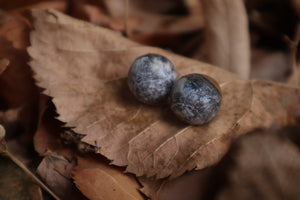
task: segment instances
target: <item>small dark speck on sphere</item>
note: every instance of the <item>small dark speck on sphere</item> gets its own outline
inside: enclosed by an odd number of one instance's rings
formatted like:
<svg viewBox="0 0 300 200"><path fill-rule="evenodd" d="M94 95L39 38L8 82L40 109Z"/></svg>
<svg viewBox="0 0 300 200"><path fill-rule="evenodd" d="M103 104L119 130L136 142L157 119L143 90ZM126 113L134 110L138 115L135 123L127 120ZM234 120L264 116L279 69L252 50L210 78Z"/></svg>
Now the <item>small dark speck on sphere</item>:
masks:
<svg viewBox="0 0 300 200"><path fill-rule="evenodd" d="M198 74L190 74L180 78L174 85L171 94L171 108L172 110L178 118L187 123L194 125L201 125L206 123L213 119L217 113L220 106L222 97L220 92L215 85L202 75Z"/></svg>
<svg viewBox="0 0 300 200"><path fill-rule="evenodd" d="M144 103L149 104L155 104L160 103L164 101L168 98L175 81L177 77L177 73L174 68L173 64L165 57L157 54L147 54L137 58L131 66L128 75L128 81L129 89L138 100Z"/></svg>

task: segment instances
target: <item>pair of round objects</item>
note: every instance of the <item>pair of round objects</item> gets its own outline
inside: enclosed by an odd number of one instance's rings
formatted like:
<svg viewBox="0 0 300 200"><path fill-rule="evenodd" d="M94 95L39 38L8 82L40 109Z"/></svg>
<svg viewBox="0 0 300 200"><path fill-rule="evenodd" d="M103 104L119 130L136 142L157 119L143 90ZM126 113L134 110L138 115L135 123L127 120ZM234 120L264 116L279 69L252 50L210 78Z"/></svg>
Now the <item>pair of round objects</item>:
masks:
<svg viewBox="0 0 300 200"><path fill-rule="evenodd" d="M204 76L199 74L191 74L184 76L177 80L177 73L172 63L166 57L156 54L147 54L137 58L131 66L128 75L128 84L131 91L136 98L140 101L147 104L157 104L167 100L170 95L170 99L171 109L180 120L193 125L201 125L210 121L217 114L221 101L221 94L216 83L210 80Z"/></svg>

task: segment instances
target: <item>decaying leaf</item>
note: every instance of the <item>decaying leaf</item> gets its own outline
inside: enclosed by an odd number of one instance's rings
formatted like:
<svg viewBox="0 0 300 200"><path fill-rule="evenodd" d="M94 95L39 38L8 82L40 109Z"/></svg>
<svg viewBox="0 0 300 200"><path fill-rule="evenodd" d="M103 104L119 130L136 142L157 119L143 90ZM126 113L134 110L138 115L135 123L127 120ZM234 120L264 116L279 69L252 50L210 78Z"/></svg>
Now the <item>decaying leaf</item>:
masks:
<svg viewBox="0 0 300 200"><path fill-rule="evenodd" d="M76 199L80 200L84 198L83 196L78 190L72 182L72 178L71 180L72 174L72 170L75 165L75 159L71 160L70 160L62 155L52 152L48 152L48 155L46 155L38 167L37 172L41 177L58 196L63 199L72 199L76 200Z"/></svg>
<svg viewBox="0 0 300 200"><path fill-rule="evenodd" d="M53 104L47 105L49 98L45 98L40 107L48 107L41 114L41 120L36 134L34 138L35 149L44 157L37 170L38 173L42 178L57 195L63 199L86 199L83 194L92 199L114 199L117 194L121 195L120 199L132 199L132 194L137 199L142 199L137 190L140 187L137 182L133 177L123 173L119 170L114 169L106 163L104 164L101 159L85 158L80 157L75 153L77 152L73 145L69 145L65 144L58 134L62 134L65 130L61 128L61 122L55 119L55 114ZM76 188L72 178L73 176L78 188ZM89 184L93 181L97 184ZM105 176L101 176L104 172Z"/></svg>
<svg viewBox="0 0 300 200"><path fill-rule="evenodd" d="M180 200L193 199L197 200L202 199L218 199L222 200L229 199L233 200L248 199L298 199L299 193L298 187L299 177L299 142L299 126L293 126L275 131L255 131L241 137L232 145L229 151L223 159L216 165L203 170L190 172L173 180L155 180L142 177L139 180L143 186L142 192L153 200L176 199Z"/></svg>
<svg viewBox="0 0 300 200"><path fill-rule="evenodd" d="M205 192L207 181L210 177L212 170L209 168L204 170L198 171L193 171L185 174L172 180L166 180L168 179L160 180L156 180L145 178L139 178L139 180L143 186L141 190L146 196L151 198L151 200L171 200L169 199L176 200L200 200L206 198L202 198Z"/></svg>
<svg viewBox="0 0 300 200"><path fill-rule="evenodd" d="M132 199L132 195L137 197L140 196L137 190L139 186L134 178L127 175L118 170L112 168L107 164L102 163L101 159L84 158L78 157L73 148L63 143L59 137L58 133L62 133L61 125L58 121L54 119L52 109L47 109L44 113L34 139L35 149L44 157L37 170L38 173L41 177L57 195L63 199L85 199L82 193L91 199L114 199L116 194L122 194L122 198L117 199ZM73 175L78 188L78 190L72 180ZM89 184L93 181L98 184ZM105 172L105 177L101 176ZM75 171L74 168L78 164ZM142 199L141 197L134 199ZM77 164L77 158L79 162Z"/></svg>
<svg viewBox="0 0 300 200"><path fill-rule="evenodd" d="M42 96L40 99L40 118L38 127L36 133L34 137L34 145L35 149L40 155L44 157L37 169L37 172L43 180L60 198L65 199L76 199L80 200L85 198L76 187L72 179L72 171L76 164L75 149L63 143L62 139L58 136L64 132L64 130L61 126L61 122L55 119L56 114L52 105L53 104L49 104L49 98Z"/></svg>
<svg viewBox="0 0 300 200"><path fill-rule="evenodd" d="M300 153L299 148L286 138L285 135L281 136L277 133L269 132L265 133L259 132L257 133L253 133L241 138L235 145L236 151L231 153L230 155L233 166L226 172L226 177L227 183L224 187L218 194L215 199L222 200L236 200L243 199L247 200L256 199L299 199L300 193L298 187L300 183Z"/></svg>
<svg viewBox="0 0 300 200"><path fill-rule="evenodd" d="M30 177L18 166L12 161L10 159L4 152L0 153L0 199L25 199L40 200L42 199L42 195L40 187L36 184L34 180Z"/></svg>
<svg viewBox="0 0 300 200"><path fill-rule="evenodd" d="M244 80L230 73L216 67L179 56L163 50L139 45L122 37L118 33L77 20L71 18L53 10L45 11L35 10L33 13L35 30L31 34L31 46L28 51L33 60L29 63L37 75L35 77L40 87L45 88L45 94L51 96L59 114L58 119L64 122L78 134L84 134L82 141L97 148L98 152L112 160L112 164L120 166L127 166L126 170L140 176L144 175L159 178L170 176L174 178L188 170L205 168L218 162L226 152L233 138L252 130L266 128L276 124L283 126L294 122L295 113L299 106L299 90L271 82ZM126 82L127 71L135 58L149 52L162 54L172 61L180 75L191 73L202 73L214 78L221 86L223 98L219 112L213 121L203 126L189 126L177 120L171 113L167 105L155 106L147 106L136 101L129 91Z"/></svg>
<svg viewBox="0 0 300 200"><path fill-rule="evenodd" d="M131 63L135 60L137 56L147 53L160 53L169 57L181 75L198 71L204 74L212 74L220 83L234 79L240 79L235 75L218 68L204 63L200 63L192 59L184 58L160 49L142 46L134 42L122 37L120 33L103 28L97 27L91 24L71 18L56 11L52 10L43 12L36 10L35 15L37 20L34 23L35 31L31 33L31 44L36 48L29 48L29 53L33 55L43 55L36 50L46 46L48 47L42 51L48 55L44 55L45 61L34 60L34 65L46 64L45 69L52 66L51 62L57 67L69 64L74 67L74 73L78 69L84 78L89 73L97 72L95 78L107 81L126 77ZM61 76L68 76L66 78L74 76L66 69L61 67ZM81 68L82 65L94 67L90 68ZM85 81L93 82L90 79ZM57 53L61 56L56 57Z"/></svg>
<svg viewBox="0 0 300 200"><path fill-rule="evenodd" d="M269 80L280 82L284 82L285 81L290 70L290 60L288 54L284 52L278 51L272 51L263 49L252 49L251 54L251 71L250 76L251 78Z"/></svg>
<svg viewBox="0 0 300 200"><path fill-rule="evenodd" d="M130 34L130 39L132 36L135 38L143 36L165 35L170 37L170 36L178 34L182 34L201 30L204 25L203 19L200 15L194 16L193 15L187 16L179 16L156 14L148 12L144 12L135 8L129 7L130 15L128 19L128 27ZM85 19L91 23L99 25L103 27L107 27L113 30L116 30L124 32L125 26L125 17L123 13L121 16L119 12L117 16L112 16L106 11L102 10L100 6L91 5L84 2L76 2L74 4L81 15L76 13L75 16L80 18ZM121 4L126 1L120 1L119 5ZM121 10L125 9L122 5ZM116 10L112 11L115 12Z"/></svg>
<svg viewBox="0 0 300 200"><path fill-rule="evenodd" d="M26 63L29 58L25 48L29 45L29 26L26 22L26 20L16 17L4 11L0 11L0 43L1 47L0 52L0 58L5 58L8 65L0 77L0 84L1 108L7 111L10 110L15 110L15 120L9 119L4 124L7 134L7 138L14 138L14 145L10 145L12 141L8 141L8 145L11 153L18 154L17 151L27 153L27 147L31 145L31 138L36 127L36 123L38 95L38 90L34 83L32 76L32 72L30 68ZM10 114L5 117L11 117ZM5 113L11 114L9 111Z"/></svg>
<svg viewBox="0 0 300 200"><path fill-rule="evenodd" d="M23 21L2 11L0 13L0 43L1 47L0 52L0 58L4 58L8 61L3 62L9 62L9 65L5 71L0 77L0 94L7 107L11 108L15 108L20 106L26 104L26 108L30 106L27 104L33 103L37 105L35 96L37 96L36 86L34 85L30 69L26 63L28 59L26 48L29 44L29 28L27 24ZM32 115L27 118L33 118L34 112L29 111L27 115Z"/></svg>
<svg viewBox="0 0 300 200"><path fill-rule="evenodd" d="M11 53L8 48L10 47L10 45L3 45L4 41L4 40L7 41L11 42L12 47L19 50L24 49L29 45L28 35L29 33L29 27L25 20L16 17L2 10L0 12L0 22L1 26L0 31L1 43L3 47L4 48L0 50L1 54L7 54ZM12 55L5 57L10 60L11 56L14 56Z"/></svg>
<svg viewBox="0 0 300 200"><path fill-rule="evenodd" d="M32 77L32 72L30 68L27 64L29 57L26 48L29 44L29 25L24 18L14 16L2 10L0 12L0 58L8 65L5 70L0 76L0 107L4 112L3 125L6 130L6 136L8 148L11 153L27 164L34 161L32 153L32 139L36 126L38 98L39 92ZM2 113L0 111L0 122Z"/></svg>
<svg viewBox="0 0 300 200"><path fill-rule="evenodd" d="M55 114L52 107L48 107L48 103L49 99L43 97L43 98L40 102L40 107L44 107L39 109L44 111L41 111L40 116L38 127L34 137L33 140L35 151L36 151L41 155L49 151L54 152L59 152L65 148L63 143L59 136L64 131L61 127L62 125L59 121L55 119ZM66 156L70 157L71 153L70 152L66 154L66 151L65 154Z"/></svg>
<svg viewBox="0 0 300 200"><path fill-rule="evenodd" d="M5 140L1 137L0 144L0 199L42 199L41 188L50 194L54 199L58 200L58 197L50 190L21 162L13 155L7 150L7 145ZM0 127L4 128L1 125ZM2 131L5 129L1 130Z"/></svg>
<svg viewBox="0 0 300 200"><path fill-rule="evenodd" d="M205 19L206 45L206 49L210 63L236 73L243 77L248 78L250 71L250 41L248 27L248 22L246 9L242 0L226 0L222 1L214 0L203 0L203 8Z"/></svg>
<svg viewBox="0 0 300 200"><path fill-rule="evenodd" d="M152 12L150 13L167 13L173 10L175 10L183 7L184 6L182 1L180 0L166 0L162 1L158 0L154 0L150 2L144 2L137 0L131 0L129 3L129 11L130 15L133 11L133 13L141 12L146 13ZM126 1L120 0L104 0L102 1L106 8L108 13L115 18L117 17L124 16L125 12L124 8L126 7Z"/></svg>
<svg viewBox="0 0 300 200"><path fill-rule="evenodd" d="M140 187L134 177L125 174L119 170L101 162L99 159L87 158L78 157L78 165L74 172L74 179L76 185L83 194L87 197L92 200L112 200L116 199L123 200L143 200L142 195L137 191Z"/></svg>

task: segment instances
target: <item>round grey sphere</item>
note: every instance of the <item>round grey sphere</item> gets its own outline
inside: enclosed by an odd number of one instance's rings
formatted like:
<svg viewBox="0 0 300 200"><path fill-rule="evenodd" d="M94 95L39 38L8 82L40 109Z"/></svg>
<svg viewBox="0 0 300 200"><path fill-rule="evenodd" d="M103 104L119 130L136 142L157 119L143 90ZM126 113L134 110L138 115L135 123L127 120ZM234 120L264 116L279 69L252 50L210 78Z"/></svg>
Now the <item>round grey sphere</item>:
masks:
<svg viewBox="0 0 300 200"><path fill-rule="evenodd" d="M171 94L171 109L179 119L190 124L195 125L201 125L206 123L213 119L213 118L217 113L221 103L221 94L216 85L218 83L213 83L203 76L199 74L190 74L180 78L174 85Z"/></svg>
<svg viewBox="0 0 300 200"><path fill-rule="evenodd" d="M159 103L166 100L170 93L175 81L177 77L177 73L174 68L173 64L165 57L157 54L148 54L139 57L135 60L130 69L128 75L128 84L131 91L138 100L144 103L149 104L154 104Z"/></svg>

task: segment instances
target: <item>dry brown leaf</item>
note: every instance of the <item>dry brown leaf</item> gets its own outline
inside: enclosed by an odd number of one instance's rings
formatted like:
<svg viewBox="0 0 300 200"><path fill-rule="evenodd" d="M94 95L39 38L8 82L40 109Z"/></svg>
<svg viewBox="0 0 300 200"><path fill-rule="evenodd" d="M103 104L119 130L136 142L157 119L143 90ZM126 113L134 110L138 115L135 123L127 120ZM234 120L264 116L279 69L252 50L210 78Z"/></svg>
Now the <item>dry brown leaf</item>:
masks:
<svg viewBox="0 0 300 200"><path fill-rule="evenodd" d="M65 0L53 0L55 1L47 0L23 0L25 1L12 0L10 1L0 0L0 7L4 10L9 11L20 8L30 7L30 6L35 4L47 2L51 5L52 3L50 2L56 2L63 1Z"/></svg>
<svg viewBox="0 0 300 200"><path fill-rule="evenodd" d="M35 29L31 34L31 46L28 50L32 58L30 64L35 72L39 85L46 89L45 94L51 96L59 114L58 119L64 122L77 133L86 135L82 141L96 147L101 154L112 160L112 164L120 166L127 166L127 171L137 175L156 176L155 178L176 177L188 170L205 168L219 161L226 152L233 137L244 134L254 129L267 128L275 124L282 126L293 123L296 110L299 109L299 90L271 82L242 80L238 77L221 69L167 52L157 48L141 46L120 36L118 33L77 20L52 10L48 11L35 10L33 14L35 21L34 25ZM203 126L189 126L178 121L170 112L166 105L158 106L146 106L136 101L127 88L126 79L128 69L135 58L143 54L152 52L164 55L172 61L180 75L191 73L200 73L205 74L217 80L221 85L223 98L219 113L213 121Z"/></svg>
<svg viewBox="0 0 300 200"><path fill-rule="evenodd" d="M6 137L5 135L6 143L7 147L10 153L11 153L16 157L24 164L28 166L29 166L34 162L34 158L32 156L32 150L27 148L29 147L31 143L29 144L24 141L29 141L21 137L24 129L23 130L22 122L20 116L22 110L21 106L17 108L11 109L1 112L0 110L0 124L2 124L6 131Z"/></svg>
<svg viewBox="0 0 300 200"><path fill-rule="evenodd" d="M12 108L23 107L19 118L22 118L22 124L25 128L25 131L30 132L35 124L34 120L36 116L36 108L38 97L38 90L34 84L30 68L26 63L29 58L26 51L26 48L29 43L29 26L23 21L5 12L1 11L0 14L0 43L1 47L0 52L0 58L4 58L8 60L9 64L7 68L0 77L0 91L1 101L6 109Z"/></svg>
<svg viewBox="0 0 300 200"><path fill-rule="evenodd" d="M0 143L0 178L0 199L22 199L26 198L33 199L42 199L41 189L44 189L48 193L55 199L58 200L59 198L42 182L17 158L12 154L8 151L6 142L4 138L1 138Z"/></svg>
<svg viewBox="0 0 300 200"><path fill-rule="evenodd" d="M142 200L144 199L138 191L140 187L134 177L125 174L119 170L101 162L102 161L98 159L78 157L78 165L74 172L74 179L76 185L83 194L87 197L92 200L112 200L116 199L121 200Z"/></svg>
<svg viewBox="0 0 300 200"><path fill-rule="evenodd" d="M193 171L185 174L175 179L171 180L153 180L145 178L139 178L139 180L143 186L141 190L145 195L151 198L151 200L188 200L201 200L201 199L205 192L206 186L208 184L208 180L212 171L210 167L209 169L198 171Z"/></svg>
<svg viewBox="0 0 300 200"><path fill-rule="evenodd" d="M204 25L203 18L202 18L198 16L186 16L182 17L174 16L168 16L149 14L145 14L140 17L140 22L136 28L131 31L135 31L136 32L132 34L139 35L149 34L158 35L165 35L169 36L171 35L189 33L189 32L198 31L202 29Z"/></svg>
<svg viewBox="0 0 300 200"><path fill-rule="evenodd" d="M145 45L156 46L163 46L177 52L191 52L197 44L201 37L201 30L204 25L202 14L202 12L192 13L188 15L184 13L178 14L173 12L169 13L166 12L160 13L155 12L155 9L148 9L157 3L154 1L149 2L151 3L130 0L128 13L129 15L127 19L125 16L125 1L123 0L98 1L92 0L78 0L76 1L72 1L69 14L72 16L109 29L120 31L132 40L136 41ZM172 1L168 3L176 7L176 12L179 9L185 11L185 5L178 6L178 2ZM159 8L161 8L165 2L159 2ZM184 40L181 45L177 43L178 40L182 41L183 38ZM198 5L193 7L199 10ZM190 38L197 37L194 39Z"/></svg>
<svg viewBox="0 0 300 200"><path fill-rule="evenodd" d="M134 0L130 0L129 3L129 14L134 13L140 12L141 13L149 12L154 13L166 13L171 12L180 8L183 9L184 5L182 1L180 0L166 0L162 1L158 0L146 1ZM106 8L108 13L114 18L119 17L124 17L125 13L126 1L122 0L104 0L102 1Z"/></svg>
<svg viewBox="0 0 300 200"><path fill-rule="evenodd" d="M250 45L249 36L247 15L243 0L227 0L223 1L215 0L202 0L205 19L206 46L209 62L215 65L236 73L243 77L248 78L250 71Z"/></svg>
<svg viewBox="0 0 300 200"><path fill-rule="evenodd" d="M146 36L150 37L156 35L165 35L169 37L173 35L187 33L201 30L204 25L203 18L200 16L183 16L155 14L151 13L137 12L132 12L130 9L130 15L128 19L128 27L130 34L130 38L139 38L142 36ZM124 16L120 16L115 18L111 16L98 6L94 5L87 4L86 2L82 2L78 1L80 2L75 2L74 6L76 6L76 10L77 12L72 15L78 18L83 19L97 25L110 28L110 29L125 32L125 20Z"/></svg>
<svg viewBox="0 0 300 200"><path fill-rule="evenodd" d="M127 195L132 194L136 196L140 196L136 189L140 187L139 186L133 176L129 176L113 168L107 164L102 163L103 157L97 159L79 157L75 152L77 152L73 145L68 145L58 136L67 130L61 129L62 123L55 119L56 114L52 105L49 105L49 98L43 98L40 107L43 108L40 114L41 116L40 122L34 139L35 149L44 157L37 170L38 173L45 182L50 186L53 191L63 199L86 199L83 195L76 187L72 179L72 173L74 170L74 179L79 188L85 195L91 199L97 199L104 195L105 199L115 199L116 193L121 193L125 200L126 199L133 199ZM102 177L98 177L99 173L104 173L109 178ZM100 187L96 184L89 184L96 178L95 183L101 182ZM77 170L73 169L78 165ZM114 182L114 180L120 181L121 182ZM134 198L138 200L143 198ZM113 181L111 177L115 177ZM104 190L102 187L106 186ZM118 191L112 191L116 189Z"/></svg>
<svg viewBox="0 0 300 200"><path fill-rule="evenodd" d="M54 113L53 108L49 108L43 113L41 113L42 117L36 134L34 138L35 149L44 157L37 170L38 173L41 177L57 195L63 199L85 199L85 198L76 187L72 180L72 173L74 171L75 177L74 178L78 187L85 195L91 199L95 199L94 195L98 195L99 199L103 194L110 195L112 200L115 196L115 192L109 192L116 188L112 183L110 177L116 178L121 177L122 185L118 186L117 189L123 186L125 182L134 194L137 193L136 188L140 188L136 180L126 175L120 171L114 169L106 164L101 163L103 159L87 159L78 157L74 148L63 143L59 136L64 130L60 128L61 123L56 120L53 115ZM102 168L102 170L110 178L97 177L98 174L100 170L94 168ZM101 181L101 187L99 190L99 185L89 183L96 177ZM79 165L75 172L74 168L77 163L77 157L79 160ZM103 190L101 189L103 185L107 187ZM95 169L97 171L93 174ZM109 193L105 190L108 189ZM126 198L129 197L125 195ZM113 176L117 175L117 177ZM134 188L135 192L133 192Z"/></svg>
<svg viewBox="0 0 300 200"><path fill-rule="evenodd" d="M9 156L2 152L0 152L0 199L24 199L26 196L26 199L38 200L42 200L42 195L41 190L40 188L32 178L11 160Z"/></svg>
<svg viewBox="0 0 300 200"><path fill-rule="evenodd" d="M57 153L51 152L47 152L47 154L42 161L38 167L37 172L40 176L55 193L62 199L69 199L80 200L84 199L83 195L81 194L72 181L72 171L75 165L75 159L70 160L62 155Z"/></svg>
<svg viewBox="0 0 300 200"><path fill-rule="evenodd" d="M266 49L252 49L251 54L251 72L250 76L251 78L260 79L271 80L280 82L284 82L285 81L290 70L290 61L289 56L287 53L280 51L273 51Z"/></svg>
<svg viewBox="0 0 300 200"><path fill-rule="evenodd" d="M14 111L12 112L6 112L6 117L4 125L6 129L6 137L9 151L12 153L25 163L34 162L34 157L32 154L32 137L36 128L37 110L39 92L32 77L32 72L30 68L27 64L29 57L26 51L26 48L29 43L29 26L23 18L16 17L8 13L1 10L0 13L0 58L4 58L8 60L9 64L5 71L0 76L0 108L7 111Z"/></svg>
<svg viewBox="0 0 300 200"><path fill-rule="evenodd" d="M65 199L85 199L85 198L76 187L72 179L72 171L76 164L76 154L75 156L76 149L70 147L70 145L65 144L59 136L65 131L62 127L62 123L55 119L56 114L52 105L53 104L49 104L50 100L49 98L41 95L40 102L40 114L39 124L36 133L34 137L34 148L40 155L44 157L37 169L37 172L43 180L60 198Z"/></svg>
<svg viewBox="0 0 300 200"><path fill-rule="evenodd" d="M278 133L269 132L265 133L260 132L247 135L239 140L235 147L238 147L237 152L233 152L230 154L231 162L234 163L232 168L226 172L226 178L228 182L215 198L219 200L238 200L243 199L247 200L258 199L299 199L300 195L299 189L300 179L300 153L299 148L286 138L285 135L280 137Z"/></svg>
<svg viewBox="0 0 300 200"><path fill-rule="evenodd" d="M12 50L9 49L14 48L20 50L24 50L29 44L28 36L29 34L29 27L23 19L17 18L7 12L0 10L0 22L1 26L0 31L1 41L3 49L1 49L1 56L6 53L6 54L11 53ZM11 55L8 55L4 58L6 58L10 61ZM9 42L12 44L6 44L5 46L5 42Z"/></svg>
<svg viewBox="0 0 300 200"><path fill-rule="evenodd" d="M51 151L60 152L61 150L65 151L65 146L64 145L60 137L60 135L65 131L61 128L62 124L59 121L55 119L55 114L52 107L52 109L48 107L47 108L47 104L42 104L51 101L47 98L43 98L40 102L42 108L40 109L44 109L40 114L39 124L38 125L37 130L34 136L33 141L35 150L41 155L44 155L47 151ZM70 152L68 153L64 152L64 155L67 156L71 157L71 153ZM45 100L47 102L41 102Z"/></svg>
<svg viewBox="0 0 300 200"><path fill-rule="evenodd" d="M202 16L203 14L202 2L197 0L183 0L184 3L188 10L190 14L195 15Z"/></svg>
<svg viewBox="0 0 300 200"><path fill-rule="evenodd" d="M236 141L231 147L227 155L215 166L203 170L191 172L170 181L162 180L153 180L142 178L139 179L143 186L142 191L153 200L162 200L166 199L179 200L193 199L197 200L212 199L229 199L233 200L248 199L298 199L299 193L298 187L300 179L299 166L300 147L299 126L292 126L275 132L271 131L263 132L259 131L245 135Z"/></svg>

